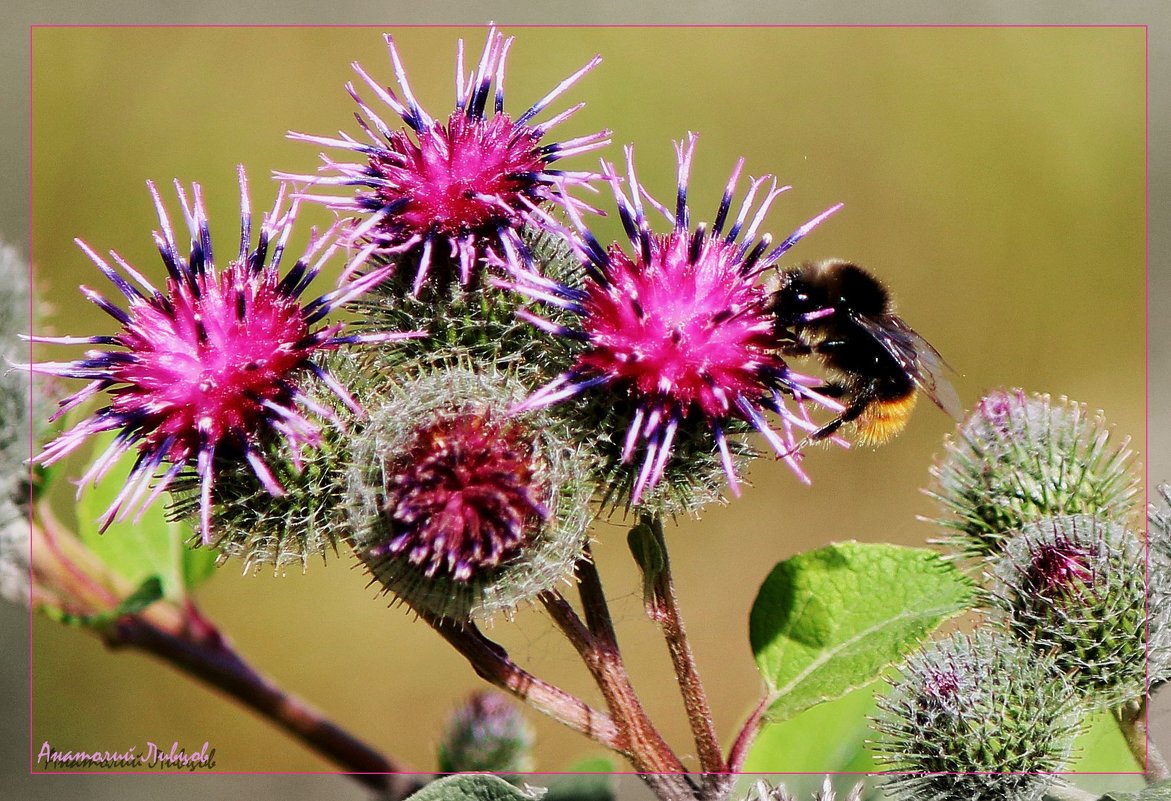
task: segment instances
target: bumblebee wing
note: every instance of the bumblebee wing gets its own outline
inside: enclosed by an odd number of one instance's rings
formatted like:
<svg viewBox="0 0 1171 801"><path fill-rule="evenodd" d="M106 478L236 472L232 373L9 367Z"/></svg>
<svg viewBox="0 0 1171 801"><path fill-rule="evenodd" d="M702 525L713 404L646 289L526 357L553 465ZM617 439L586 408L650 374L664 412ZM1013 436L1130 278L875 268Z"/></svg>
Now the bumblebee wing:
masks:
<svg viewBox="0 0 1171 801"><path fill-rule="evenodd" d="M934 347L897 316L889 315L880 320L861 315L854 315L854 320L890 354L904 371L941 409L957 420L963 419L963 407L958 395L944 372L951 369Z"/></svg>

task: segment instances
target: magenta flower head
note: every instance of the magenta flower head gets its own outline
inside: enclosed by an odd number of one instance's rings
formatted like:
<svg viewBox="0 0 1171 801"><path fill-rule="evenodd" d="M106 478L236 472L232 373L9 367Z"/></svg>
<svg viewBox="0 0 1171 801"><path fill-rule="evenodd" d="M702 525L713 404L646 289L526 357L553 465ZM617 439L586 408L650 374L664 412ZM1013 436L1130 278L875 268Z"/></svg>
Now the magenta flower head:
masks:
<svg viewBox="0 0 1171 801"><path fill-rule="evenodd" d="M704 223L691 228L686 188L697 136L690 134L686 143L677 143L678 191L673 212L656 203L636 179L631 148L626 148L627 178L625 191L612 164L602 163L633 251L629 254L617 244L603 249L572 208L567 209L580 237L567 230L586 272L580 286L566 286L531 272L506 285L555 307L559 322L520 313L541 328L585 343L573 367L529 397L521 408L538 408L562 401L595 387L604 387L633 404L632 414L614 440L621 444L621 463L641 458L629 500L635 505L660 482L682 429L709 429L731 491L738 495L738 482L727 437L730 427L741 421L764 435L773 449L799 473L794 428L812 429L808 418L787 408L786 397L802 402L808 398L837 407L808 388L816 381L791 372L774 345L769 295L759 277L808 232L841 206L834 206L805 224L774 248L768 235L756 239L756 231L773 200L788 187L777 188L775 179L751 221L747 221L754 199L769 177L754 179L731 227L724 232L743 159L735 166L710 231ZM674 225L666 235L652 234L643 203L643 196ZM764 418L766 408L781 414L782 429L775 431Z"/></svg>
<svg viewBox="0 0 1171 801"><path fill-rule="evenodd" d="M347 492L355 550L380 584L418 612L454 620L489 617L512 609L570 576L585 544L589 510L591 459L558 425L537 415L509 416L507 410L525 396L523 386L505 374L449 366L390 389L379 405L371 404L370 421L354 438Z"/></svg>
<svg viewBox="0 0 1171 801"><path fill-rule="evenodd" d="M445 281L456 275L464 286L472 282L479 260L490 251L517 267L529 259L517 231L533 218L528 206L550 203L569 208L577 203L565 191L568 186L588 184L594 174L562 171L551 166L562 158L596 149L609 143L607 130L562 142L545 142L546 133L584 106L582 102L539 124L533 121L550 103L601 61L597 56L515 119L503 111L505 66L512 41L490 27L482 56L472 73L465 72L462 39L457 48L456 107L445 122L432 118L421 108L412 93L392 36L385 36L402 96L376 82L358 63L353 67L372 92L407 125L395 130L362 100L352 83L346 87L362 113L357 118L367 138L361 141L339 132L340 139L289 132L291 138L354 151L362 160L342 163L323 155L325 176L280 175L316 185L358 186L359 191L351 197L305 194L340 212L366 217L351 232L352 241L410 268L413 293L417 294L432 273Z"/></svg>
<svg viewBox="0 0 1171 801"><path fill-rule="evenodd" d="M199 477L200 525L203 542L210 542L209 522L212 487L221 462L246 462L271 495L284 492L261 452L271 439L284 439L296 460L299 449L318 443L320 432L302 410L326 416L333 414L306 393L306 380L315 377L355 412L360 411L345 389L313 360L318 354L358 342L383 342L415 334L341 335L341 324L322 325L328 313L385 278L386 267L303 305L299 298L338 246L336 227L311 241L302 257L282 278L278 269L298 211L296 200L285 211L283 186L271 213L265 215L254 247L246 177L240 168L241 232L238 255L222 269L217 269L200 185L193 184L193 204L181 184L175 183L191 238L190 255L181 255L169 217L153 184L149 184L162 230L153 234L169 276L161 291L114 251L109 252L120 273L80 239L78 245L128 301L125 310L84 285L80 291L122 325L118 334L87 337L32 337L37 343L101 345L76 361L33 364L34 372L89 381L84 388L61 402L59 415L106 390L111 402L48 444L35 460L44 464L54 463L100 432L117 431L111 446L95 460L79 484L96 483L122 454L135 447L139 453L125 486L103 516L103 527L156 499L187 468L194 468ZM153 478L154 488L143 502Z"/></svg>

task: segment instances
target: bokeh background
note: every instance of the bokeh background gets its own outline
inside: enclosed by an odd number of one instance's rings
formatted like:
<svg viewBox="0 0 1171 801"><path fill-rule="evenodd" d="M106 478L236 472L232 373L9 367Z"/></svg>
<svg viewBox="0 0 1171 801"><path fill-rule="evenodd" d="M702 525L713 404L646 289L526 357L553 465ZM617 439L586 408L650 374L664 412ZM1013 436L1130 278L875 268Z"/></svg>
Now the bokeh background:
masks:
<svg viewBox="0 0 1171 801"><path fill-rule="evenodd" d="M518 36L508 70L508 108L517 113L597 52L606 60L557 107L582 99L589 103L561 135L612 128L616 145L634 142L643 181L665 198L673 185L672 139L700 131L691 195L696 218L710 218L734 159L743 154L750 174L772 173L793 186L765 222L778 237L831 203L844 200L846 208L792 252L792 261L837 256L857 259L889 280L905 317L957 368L956 385L968 405L991 386L1017 386L1070 396L1105 411L1121 432L1142 441L1144 430L1144 30L1137 28L937 28L509 29ZM378 29L38 29L32 39L32 252L42 293L55 307L46 322L66 334L105 330L103 315L80 298L75 285L100 278L70 240L116 248L140 268L161 272L148 235L154 224L144 180L198 180L204 185L221 242L235 236L234 164L247 165L257 207L271 200L270 170L312 170L316 149L282 139L284 131L353 131L352 103L342 88L354 59L388 83L393 78ZM850 538L920 544L935 532L915 517L933 511L919 491L951 421L924 403L901 438L878 451L817 451L806 461L815 485L804 488L776 463L757 462L745 498L669 530L682 602L722 735L730 737L761 691L747 644L745 617L758 585L777 560L830 540ZM441 720L478 681L430 630L374 596L359 571L337 562L284 576L242 576L229 565L198 593L200 602L260 668L372 742L423 769L430 768ZM223 770L296 771L329 768L234 706L141 657L109 654L89 638L35 620L33 630L32 738L101 746L159 737L215 744ZM597 552L632 671L652 713L676 744L689 740L661 642L642 616L638 581L629 564L621 525L602 523ZM416 94L434 116L450 109L455 38L478 53L483 30L384 27L395 32ZM587 678L558 636L534 613L491 632L533 671L590 696ZM559 770L598 752L576 735L535 716L540 769Z"/></svg>

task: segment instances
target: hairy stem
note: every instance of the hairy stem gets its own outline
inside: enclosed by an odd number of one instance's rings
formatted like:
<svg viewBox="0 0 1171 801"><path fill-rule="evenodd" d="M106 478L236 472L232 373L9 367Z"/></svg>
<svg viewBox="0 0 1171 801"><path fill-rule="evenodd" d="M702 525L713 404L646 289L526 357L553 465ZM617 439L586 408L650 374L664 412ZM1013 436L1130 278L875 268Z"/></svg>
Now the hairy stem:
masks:
<svg viewBox="0 0 1171 801"><path fill-rule="evenodd" d="M682 764L650 720L635 693L616 645L595 636L560 593L546 592L539 597L556 624L579 653L602 693L619 731L619 749L663 801L678 801L682 799L695 799L698 795Z"/></svg>
<svg viewBox="0 0 1171 801"><path fill-rule="evenodd" d="M223 692L334 764L388 801L399 801L423 784L425 777L389 776L407 769L345 731L302 700L282 690L247 664L210 620L203 616L189 598L180 604L163 599L136 613L122 616L104 626L91 628L112 649L132 648L148 653L212 688ZM30 527L32 558L32 609L56 610L81 619L94 619L114 608L135 589L104 566L53 514L47 503L36 504Z"/></svg>
<svg viewBox="0 0 1171 801"><path fill-rule="evenodd" d="M136 648L159 658L195 678L235 699L353 776L355 780L376 791L387 801L399 801L424 784L423 777L399 775L405 768L348 733L302 700L282 690L247 664L218 632L208 637L206 620L201 618L200 635L196 638L162 629L140 615L129 615L119 619L103 636L111 648Z"/></svg>
<svg viewBox="0 0 1171 801"><path fill-rule="evenodd" d="M622 752L620 736L613 720L605 713L595 709L569 693L532 675L515 664L501 646L489 639L472 623L459 624L420 612L421 617L465 658L479 676L498 688L507 692L568 727L611 749Z"/></svg>
<svg viewBox="0 0 1171 801"><path fill-rule="evenodd" d="M661 518L656 515L652 518L643 517L643 522L650 527L662 557L662 563L653 580L655 618L662 629L680 689L702 769L705 773L720 773L726 770L713 721L709 702L686 633L673 582Z"/></svg>
<svg viewBox="0 0 1171 801"><path fill-rule="evenodd" d="M1162 754L1149 737L1146 718L1147 710L1147 698L1128 702L1114 710L1114 716L1128 746L1136 761L1143 766L1145 777L1149 784L1171 778L1171 770Z"/></svg>
<svg viewBox="0 0 1171 801"><path fill-rule="evenodd" d="M761 700L743 725L729 751L727 762L727 768L730 773L741 773L751 746L763 723L763 715L769 704L770 699L766 696Z"/></svg>

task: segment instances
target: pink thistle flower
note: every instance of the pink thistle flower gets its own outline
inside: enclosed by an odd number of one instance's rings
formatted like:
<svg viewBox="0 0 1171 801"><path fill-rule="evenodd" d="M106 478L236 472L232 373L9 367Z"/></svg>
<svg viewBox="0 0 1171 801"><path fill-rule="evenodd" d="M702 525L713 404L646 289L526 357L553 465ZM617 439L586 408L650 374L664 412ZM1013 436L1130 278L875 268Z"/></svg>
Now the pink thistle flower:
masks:
<svg viewBox="0 0 1171 801"><path fill-rule="evenodd" d="M585 105L580 103L542 123L532 122L550 103L601 61L597 56L514 120L503 111L505 65L512 42L492 27L476 71L465 74L462 39L457 48L456 107L445 124L428 116L414 98L392 36L384 35L403 98L378 83L356 63L352 66L376 96L400 117L408 128L394 130L360 97L352 82L345 86L363 114L355 116L370 142L356 140L343 132L336 138L289 132L291 138L354 151L365 158L360 163L338 162L322 154L324 176L277 174L281 177L324 185L361 187L354 197L308 194L302 195L341 212L369 216L351 231L350 238L382 256L402 255L414 267L413 292L417 294L435 268L443 281L456 269L462 285L472 282L474 266L491 250L516 267L527 264L530 256L517 231L533 218L528 206L551 203L566 207L590 208L566 194L569 186L588 185L597 175L550 168L559 159L597 149L609 143L607 130L562 142L542 143L547 133ZM486 110L493 80L496 88L491 116Z"/></svg>
<svg viewBox="0 0 1171 801"><path fill-rule="evenodd" d="M1044 598L1051 599L1077 594L1083 589L1094 584L1093 555L1090 550L1057 533L1051 541L1030 542L1030 561L1023 574L1024 586Z"/></svg>
<svg viewBox="0 0 1171 801"><path fill-rule="evenodd" d="M751 221L747 220L756 194L770 176L754 179L731 228L723 234L743 160L738 163L724 193L709 237L706 224L690 228L687 185L696 136L690 134L686 145L677 142L678 190L674 212L657 203L636 180L632 148L626 147L627 195L612 164L603 162L603 175L610 183L633 252L629 255L617 243L604 250L571 207L568 212L580 236L563 227L587 273L581 288L564 286L529 271L512 282L496 282L577 316L581 327L569 328L523 311L518 314L544 330L581 340L585 345L573 368L530 396L519 408L538 408L562 401L594 387L608 386L633 398L637 405L624 437L621 461L629 464L639 443L644 445L641 465L630 499L635 504L661 480L680 426L697 421L711 429L732 494L740 492L725 432L731 419L743 419L764 435L773 449L806 481L797 462L795 429L816 430L804 409L805 398L838 410L841 406L811 390L816 380L791 372L776 349L769 295L757 278L814 227L840 208L841 203L816 216L771 250L769 235L756 240L756 231L773 200L789 187L776 188L775 179ZM642 197L674 224L668 235L651 234ZM765 408L781 414L782 430L774 431L764 419ZM798 400L799 414L786 407L785 394ZM545 214L548 227L557 224Z"/></svg>
<svg viewBox="0 0 1171 801"><path fill-rule="evenodd" d="M526 440L524 427L471 410L449 418L441 418L415 432L414 441L395 462L385 467L386 482L382 513L390 539L369 551L372 558L405 558L429 579L438 574L463 583L516 557L549 512L539 499L548 493L538 475L531 442Z"/></svg>
<svg viewBox="0 0 1171 801"><path fill-rule="evenodd" d="M119 334L87 337L29 337L32 341L53 344L92 344L111 348L88 350L80 360L31 364L34 372L89 381L86 386L61 402L57 417L105 390L111 402L47 445L34 461L51 465L98 433L117 430L114 441L81 478L80 486L99 481L122 454L136 446L139 455L124 486L102 518L102 529L157 498L185 468L195 467L200 483L202 540L209 543L210 502L218 459L243 459L272 496L284 493L262 455L262 444L269 435L283 436L297 461L299 449L319 443L319 429L302 413L302 408L329 419L336 416L304 392L304 378L315 376L357 414L360 410L344 388L313 357L348 344L383 342L420 335L416 332L340 336L342 325L317 326L329 313L385 278L387 266L301 306L300 297L338 246L336 225L321 236L313 237L304 254L282 278L278 269L297 214L297 201L285 212L283 185L272 211L264 216L255 248L251 241L251 212L245 173L240 167L241 233L239 254L222 270L216 268L200 184L193 184L193 205L180 182L174 182L191 236L190 256L181 256L169 218L153 183L148 182L161 226L153 235L168 273L164 293L114 251L109 254L133 284L79 238L78 245L129 302L125 310L84 285L81 292L123 326Z"/></svg>

